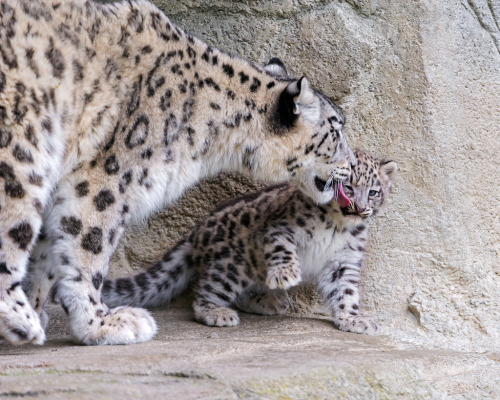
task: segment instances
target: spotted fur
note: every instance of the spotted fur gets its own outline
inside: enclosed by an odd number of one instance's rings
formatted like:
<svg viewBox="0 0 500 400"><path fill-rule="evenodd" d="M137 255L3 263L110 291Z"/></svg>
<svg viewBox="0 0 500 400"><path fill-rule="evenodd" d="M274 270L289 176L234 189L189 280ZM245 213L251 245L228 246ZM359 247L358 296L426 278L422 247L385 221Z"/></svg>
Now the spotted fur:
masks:
<svg viewBox="0 0 500 400"><path fill-rule="evenodd" d="M153 5L143 0L100 5L88 0L2 0L0 4L0 334L13 343L44 342L44 333L39 320L49 289L55 284L55 298L68 313L71 330L78 341L87 344L122 344L149 340L156 331L156 324L146 311L127 308L109 309L101 300L102 279L107 273L109 260L126 224L143 219L153 211L176 200L186 188L203 179L225 171L234 171L269 182L292 180L319 204L332 199L332 191L323 191L325 181L331 176L342 181L348 176L353 158L342 131L344 118L339 109L325 96L309 87L307 80L290 78L280 60L274 59L264 68L212 48L176 26ZM30 274L24 285L29 292L30 306L20 284L30 259Z"/></svg>
<svg viewBox="0 0 500 400"><path fill-rule="evenodd" d="M141 274L104 283L103 296L105 302L111 305L158 306L166 303L185 289L189 283L193 282L195 297L193 306L196 320L211 326L233 326L240 323L236 307L244 311L267 315L286 312L288 305L285 289L295 286L302 280L315 282L326 303L335 323L341 330L375 335L379 328L372 318L361 314L359 303L359 291L360 271L367 244L370 218L377 213L390 192L393 176L397 168L396 162L378 160L361 151L356 151L357 165L344 189L352 204L343 209L335 200L323 205L318 205L293 186L284 184L267 188L224 203L195 227L188 237L182 240L155 265Z"/></svg>

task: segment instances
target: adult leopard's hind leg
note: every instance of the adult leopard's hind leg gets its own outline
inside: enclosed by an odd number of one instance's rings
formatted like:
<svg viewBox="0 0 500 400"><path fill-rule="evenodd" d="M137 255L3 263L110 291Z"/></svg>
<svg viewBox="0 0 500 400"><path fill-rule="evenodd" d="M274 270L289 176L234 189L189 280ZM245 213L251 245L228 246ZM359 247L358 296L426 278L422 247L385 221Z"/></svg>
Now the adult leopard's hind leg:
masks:
<svg viewBox="0 0 500 400"><path fill-rule="evenodd" d="M0 334L12 343L17 344L29 342L40 344L44 343L45 337L38 315L31 307L21 286L21 282L24 278L30 252L37 238L42 222L42 215L55 179L55 171L59 170L60 158L58 151L61 147L55 132L47 133L48 122L44 125L31 122L25 117L22 124L4 125L0 118ZM50 125L55 129L55 123Z"/></svg>
<svg viewBox="0 0 500 400"><path fill-rule="evenodd" d="M109 260L122 233L125 224L128 219L128 205L119 189L120 175L113 172L109 177L103 174L104 166L100 164L96 166L86 166L69 174L59 184L53 209L49 211L46 228L47 234L54 243L54 255L58 266L57 281L54 290L54 299L60 303L68 315L70 328L74 337L83 344L92 345L117 344L129 344L147 341L153 337L157 330L155 321L146 310L128 307L109 308L101 301L101 292L104 279L107 275Z"/></svg>
<svg viewBox="0 0 500 400"><path fill-rule="evenodd" d="M9 211L8 207L3 207L0 211L0 241L2 245L0 249L0 334L13 344L21 344L31 342L35 344L43 344L45 336L38 314L33 310L20 284L24 276L30 248L34 239L34 231L37 227L37 217L30 219L28 215L19 214L20 222L14 223L10 230L4 223L9 220L6 215ZM0 194L0 202L4 203L5 198Z"/></svg>

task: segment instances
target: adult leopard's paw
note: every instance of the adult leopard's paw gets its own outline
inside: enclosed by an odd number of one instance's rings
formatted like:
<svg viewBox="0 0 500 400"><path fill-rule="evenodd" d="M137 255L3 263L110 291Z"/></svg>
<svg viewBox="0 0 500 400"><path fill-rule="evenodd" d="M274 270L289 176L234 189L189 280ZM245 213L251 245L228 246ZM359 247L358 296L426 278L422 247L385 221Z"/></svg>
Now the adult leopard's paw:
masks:
<svg viewBox="0 0 500 400"><path fill-rule="evenodd" d="M5 292L0 293L0 335L6 338L11 344L18 345L30 343L41 345L45 342L45 333L41 325L38 314L34 311L28 302L20 284L14 288L9 289Z"/></svg>
<svg viewBox="0 0 500 400"><path fill-rule="evenodd" d="M75 338L80 342L86 345L111 345L132 344L144 342L151 340L157 332L157 326L155 321L148 311L139 308L123 307L108 310L102 309L97 309L95 316L89 319L76 316L70 317L70 327Z"/></svg>

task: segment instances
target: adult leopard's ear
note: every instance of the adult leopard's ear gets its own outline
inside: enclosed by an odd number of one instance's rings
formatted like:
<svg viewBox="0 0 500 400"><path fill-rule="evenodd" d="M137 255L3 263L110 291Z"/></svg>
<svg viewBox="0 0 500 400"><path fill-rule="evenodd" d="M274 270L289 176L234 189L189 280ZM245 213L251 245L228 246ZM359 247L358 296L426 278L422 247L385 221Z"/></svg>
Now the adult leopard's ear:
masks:
<svg viewBox="0 0 500 400"><path fill-rule="evenodd" d="M393 179L398 167L396 162L391 160L385 160L381 162L379 170L381 176L385 178L387 182L389 189L391 188Z"/></svg>
<svg viewBox="0 0 500 400"><path fill-rule="evenodd" d="M275 57L273 57L264 68L265 71L274 76L288 76L288 73L286 68L284 64L279 58Z"/></svg>
<svg viewBox="0 0 500 400"><path fill-rule="evenodd" d="M320 103L318 98L310 87L307 79L303 76L299 80L291 82L283 91L280 96L278 110L281 124L290 127L294 125L301 116L305 122L312 123L318 122L320 117Z"/></svg>

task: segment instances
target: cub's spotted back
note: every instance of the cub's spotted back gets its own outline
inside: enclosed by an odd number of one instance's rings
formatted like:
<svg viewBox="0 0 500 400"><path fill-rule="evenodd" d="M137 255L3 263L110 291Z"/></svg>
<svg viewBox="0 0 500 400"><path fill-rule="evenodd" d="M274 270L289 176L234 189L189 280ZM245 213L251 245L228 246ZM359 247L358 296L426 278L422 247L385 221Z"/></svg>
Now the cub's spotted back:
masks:
<svg viewBox="0 0 500 400"><path fill-rule="evenodd" d="M309 87L307 80L290 78L280 60L274 59L264 68L224 53L191 36L174 24L149 2L140 0L101 5L85 0L5 0L0 3L0 334L13 343L43 342L44 336L36 310L46 324L43 308L49 290L54 286L54 296L67 313L72 333L78 341L87 344L121 344L150 340L157 327L147 311L128 308L109 309L101 300L102 283L107 273L109 260L127 222L144 218L159 207L174 201L190 186L202 179L226 171L234 171L269 182L292 180L316 203L330 202L334 191L324 189L327 179L346 180L354 158L342 131L344 120L342 113L327 97ZM30 275L23 285L29 292L29 304L21 287L29 259Z"/></svg>

